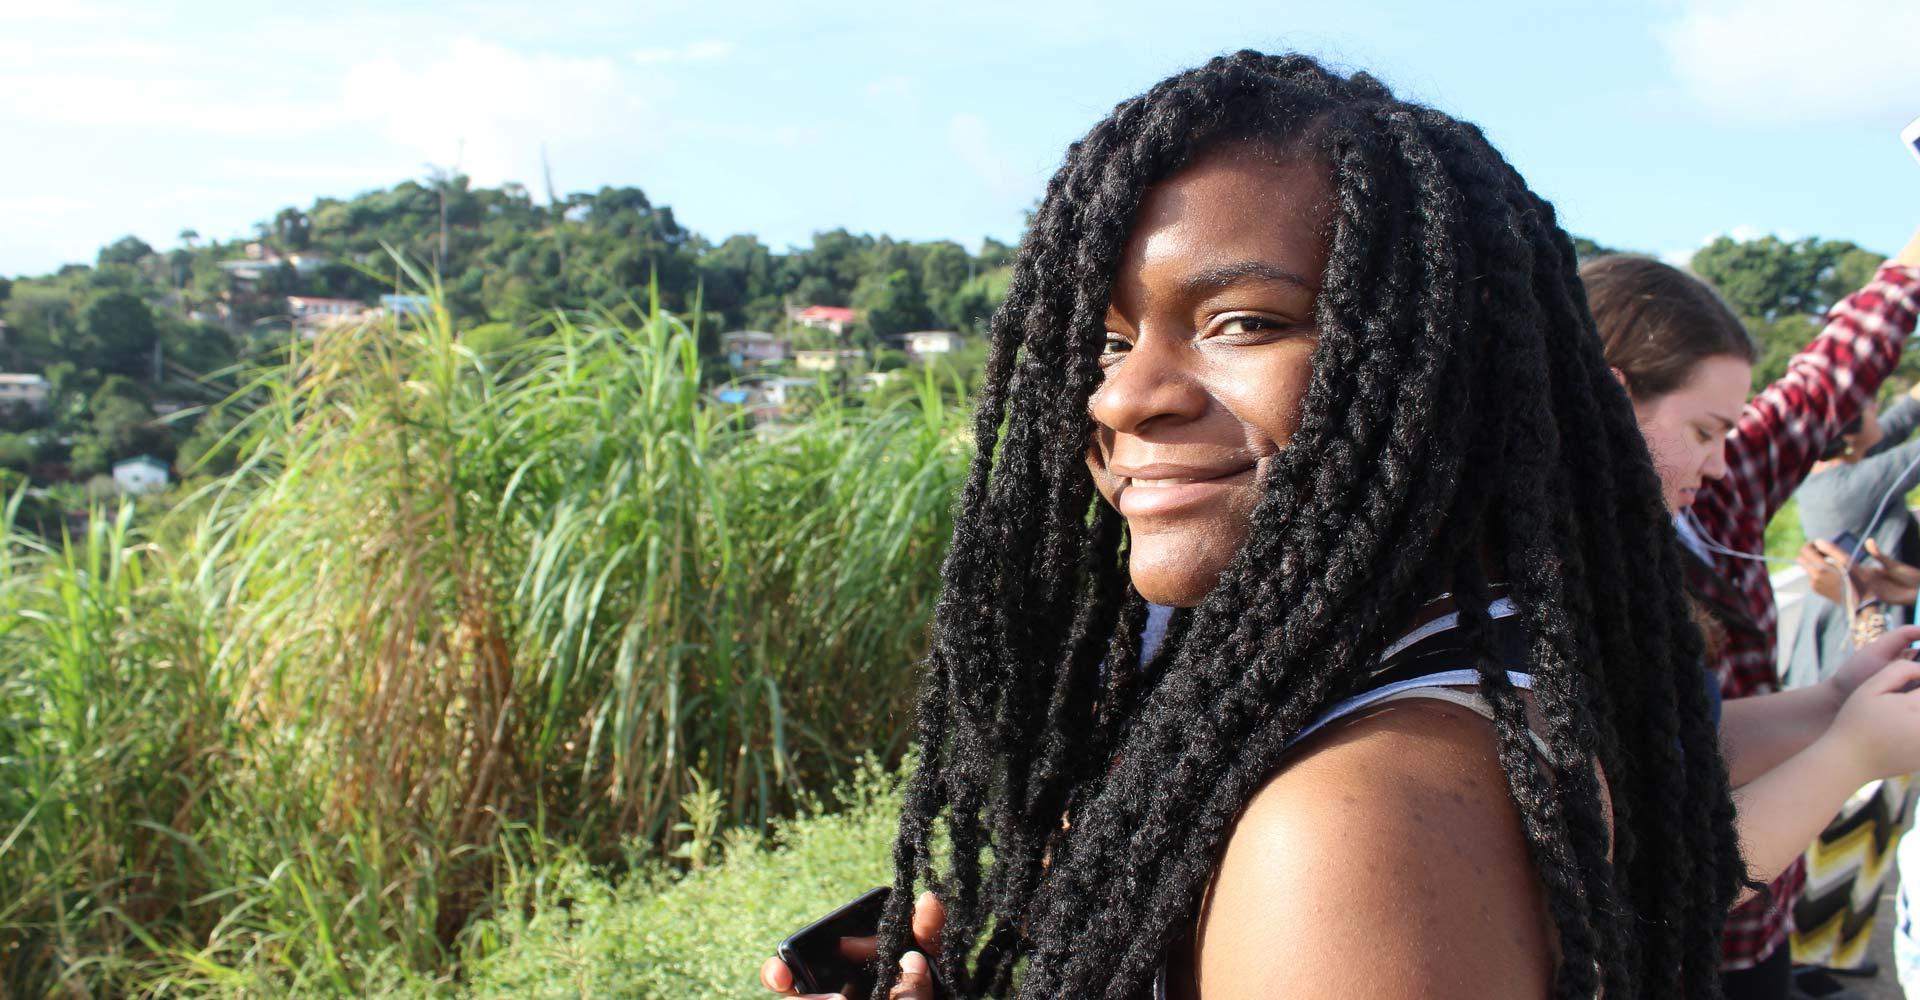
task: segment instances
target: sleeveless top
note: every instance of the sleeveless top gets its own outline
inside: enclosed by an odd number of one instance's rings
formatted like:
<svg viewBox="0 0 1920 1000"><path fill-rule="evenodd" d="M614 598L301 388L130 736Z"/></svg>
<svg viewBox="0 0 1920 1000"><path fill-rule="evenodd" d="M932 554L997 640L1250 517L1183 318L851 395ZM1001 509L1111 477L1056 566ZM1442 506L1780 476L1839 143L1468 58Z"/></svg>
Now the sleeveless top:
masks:
<svg viewBox="0 0 1920 1000"><path fill-rule="evenodd" d="M1411 630L1382 651L1368 689L1336 703L1306 726L1288 744L1289 749L1329 724L1367 709L1396 701L1420 699L1446 701L1492 720L1493 710L1477 689L1481 676L1475 668L1457 666L1470 651L1446 634L1457 628L1458 613L1449 613ZM1512 602L1503 597L1489 605L1489 614L1495 621L1490 637L1497 658L1511 667L1526 663L1525 637L1519 629L1502 622L1517 612ZM1168 1000L1167 965L1163 958L1154 980L1154 1000ZM1530 691L1533 679L1531 673L1510 669L1505 673L1513 687ZM1543 754L1547 745L1537 733L1529 733ZM1164 631L1165 616L1160 617L1160 631Z"/></svg>

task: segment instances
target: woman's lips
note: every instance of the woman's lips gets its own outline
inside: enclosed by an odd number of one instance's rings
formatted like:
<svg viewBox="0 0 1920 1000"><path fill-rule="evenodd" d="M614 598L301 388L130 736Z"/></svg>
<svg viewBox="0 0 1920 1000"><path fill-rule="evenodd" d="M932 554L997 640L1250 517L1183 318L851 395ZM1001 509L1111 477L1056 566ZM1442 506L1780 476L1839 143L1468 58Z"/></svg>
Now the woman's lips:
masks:
<svg viewBox="0 0 1920 1000"><path fill-rule="evenodd" d="M1158 478L1143 478L1121 477L1115 501L1119 512L1128 518L1171 513L1190 507L1205 504L1242 485L1253 474L1253 466L1248 466L1233 472L1205 478L1171 476Z"/></svg>

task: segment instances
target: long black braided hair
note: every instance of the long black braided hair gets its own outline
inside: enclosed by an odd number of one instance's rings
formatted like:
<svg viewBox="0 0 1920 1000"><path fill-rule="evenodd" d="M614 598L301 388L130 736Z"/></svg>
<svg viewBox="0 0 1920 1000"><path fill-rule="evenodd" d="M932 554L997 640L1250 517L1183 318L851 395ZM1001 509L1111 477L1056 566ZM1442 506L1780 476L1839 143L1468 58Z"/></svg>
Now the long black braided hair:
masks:
<svg viewBox="0 0 1920 1000"><path fill-rule="evenodd" d="M1557 934L1556 997L1716 996L1720 924L1744 874L1676 551L1656 478L1626 397L1608 372L1576 274L1574 249L1552 213L1472 125L1396 98L1370 75L1340 76L1307 57L1239 52L1178 75L1123 103L1070 149L1023 243L993 337L974 427L978 449L960 503L917 719L921 761L909 783L895 851L895 889L882 925L882 996L906 942L915 891L932 885L948 910L939 971L963 995L1139 997L1172 940L1189 928L1237 814L1305 724L1361 685L1379 651L1433 593L1452 591L1467 635L1487 647L1490 575L1507 584L1528 639L1546 753L1534 750L1524 704L1489 651L1479 663L1500 752ZM1096 494L1084 461L1112 278L1144 193L1214 143L1266 141L1322 160L1334 181L1330 253L1316 307L1320 337L1297 433L1268 467L1247 540L1199 607L1180 611L1152 665L1137 665L1144 603L1128 582L1126 525Z"/></svg>

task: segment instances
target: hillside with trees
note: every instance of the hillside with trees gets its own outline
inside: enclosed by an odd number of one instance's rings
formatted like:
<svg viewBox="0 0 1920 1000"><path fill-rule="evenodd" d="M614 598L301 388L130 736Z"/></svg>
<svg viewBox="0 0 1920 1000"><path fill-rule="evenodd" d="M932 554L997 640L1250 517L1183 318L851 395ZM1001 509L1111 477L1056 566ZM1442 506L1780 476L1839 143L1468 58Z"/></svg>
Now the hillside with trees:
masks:
<svg viewBox="0 0 1920 1000"><path fill-rule="evenodd" d="M73 264L47 276L0 279L0 367L44 378L45 405L0 407L0 465L44 485L98 479L118 460L149 454L184 474L225 472L232 458L219 447L237 416L218 405L236 390L238 370L274 358L302 331L299 302L346 303L369 310L420 300L400 275L399 257L439 276L438 297L465 343L482 352L502 349L544 327L558 311L598 312L617 322L634 322L655 281L661 307L694 323L711 382L739 374L727 367L719 337L732 330L776 331L795 348L852 351L883 371L905 363L896 338L910 331L943 329L978 338L1006 290L1014 248L989 238L974 250L951 241L912 242L836 229L817 233L807 247L772 249L751 233L711 239L694 231L636 187L611 187L536 200L522 184L477 188L459 173L440 172L387 189L281 209L246 238L207 241L190 228L165 252L129 235L101 249L93 265ZM1743 242L1722 238L1699 251L1692 263L1745 319L1763 350L1755 384L1775 378L1829 304L1866 280L1880 256L1847 241L1765 239ZM795 311L806 306L850 307L856 321L837 331L795 326ZM1587 239L1575 239L1582 258L1613 251ZM1903 381L1920 374L1916 361L1902 368Z"/></svg>
<svg viewBox="0 0 1920 1000"><path fill-rule="evenodd" d="M51 275L0 281L0 366L47 379L44 407L15 407L0 417L0 464L44 482L88 479L130 455L150 454L179 468L224 471L220 455L203 464L233 420L209 406L234 390L234 366L277 356L299 325L288 297L354 301L374 310L386 296L407 292L395 254L441 276L440 296L462 336L478 350L499 349L539 328L558 310L597 311L632 322L655 280L664 309L697 322L702 356L718 358L720 333L744 329L796 333L798 346L882 351L909 330L944 329L977 336L1005 292L1013 248L988 238L974 251L950 241L915 243L837 229L816 234L809 246L776 251L747 233L715 241L692 231L636 187L609 187L536 202L520 184L477 189L461 174L443 174L346 199L320 198L306 208L284 207L247 238L212 242L184 229L178 247L163 252L130 235L101 249L93 265L70 265ZM791 312L807 305L851 307L859 320L835 334L792 329Z"/></svg>

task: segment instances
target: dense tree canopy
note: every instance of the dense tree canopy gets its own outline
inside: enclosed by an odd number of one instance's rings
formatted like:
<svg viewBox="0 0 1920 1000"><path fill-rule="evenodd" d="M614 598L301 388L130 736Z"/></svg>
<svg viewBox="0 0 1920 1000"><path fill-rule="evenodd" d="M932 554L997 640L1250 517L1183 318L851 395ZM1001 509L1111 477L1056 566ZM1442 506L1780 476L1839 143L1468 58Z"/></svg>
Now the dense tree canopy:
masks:
<svg viewBox="0 0 1920 1000"><path fill-rule="evenodd" d="M1864 250L1850 242L1808 238L1790 242L1771 236L1740 243L1724 235L1695 253L1690 264L1695 272L1713 284L1733 308L1743 316L1772 319L1785 315L1819 313L1869 280L1884 256Z"/></svg>
<svg viewBox="0 0 1920 1000"><path fill-rule="evenodd" d="M1723 236L1697 251L1690 260L1691 270L1715 286L1727 303L1742 317L1761 352L1753 374L1756 389L1783 376L1790 358L1820 330L1819 317L1834 303L1866 284L1885 257L1846 241L1831 241L1814 238L1786 241L1771 235L1741 242ZM1894 381L1900 384L1910 384L1920 372L1920 358L1904 359Z"/></svg>

